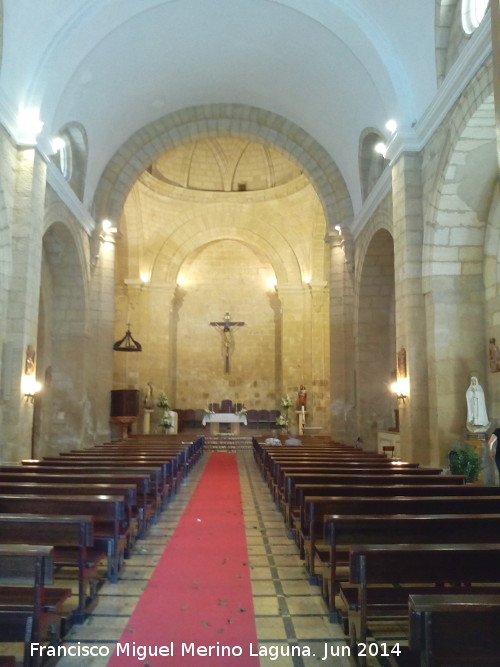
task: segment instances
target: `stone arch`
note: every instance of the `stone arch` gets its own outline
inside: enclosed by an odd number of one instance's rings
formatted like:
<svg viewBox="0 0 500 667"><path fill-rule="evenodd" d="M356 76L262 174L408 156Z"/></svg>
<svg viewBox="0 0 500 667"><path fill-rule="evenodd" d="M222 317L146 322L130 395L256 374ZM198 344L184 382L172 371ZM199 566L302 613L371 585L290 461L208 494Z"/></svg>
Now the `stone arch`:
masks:
<svg viewBox="0 0 500 667"><path fill-rule="evenodd" d="M95 216L97 220L105 218L119 221L127 194L133 184L154 159L169 149L197 136L211 136L228 133L254 137L274 145L296 163L308 175L323 205L328 228L332 231L337 224L350 226L353 216L352 205L346 185L337 167L323 147L298 126L281 116L258 108L235 104L216 104L187 108L168 115L139 130L118 150L106 167L96 192L94 203Z"/></svg>
<svg viewBox="0 0 500 667"><path fill-rule="evenodd" d="M498 168L495 117L490 64L487 64L471 84L450 116L446 145L449 149L443 153L429 209L431 215L424 230L424 295L428 336L430 392L429 403L436 408L430 411L430 429L433 453L444 461L445 449L450 447L449 437L462 438L465 425L464 393L469 383L471 373L478 375L482 384L487 380L487 343L484 339L484 331L488 324L486 316L485 263L487 256L488 221L492 221L494 201L498 201Z"/></svg>
<svg viewBox="0 0 500 667"><path fill-rule="evenodd" d="M65 447L78 445L84 440L85 430L89 425L90 404L86 395L86 369L88 361L87 339L88 277L86 273L82 243L72 224L53 218L59 207L55 205L49 212L43 239L38 337L38 365L45 377L45 386L35 418L35 446L37 456L55 452Z"/></svg>
<svg viewBox="0 0 500 667"><path fill-rule="evenodd" d="M394 417L394 399L389 390L391 375L395 368L396 345L394 244L389 217L381 213L365 239L362 258L356 262L356 278L357 292L355 299L356 358L355 362L357 385L358 420L359 432L363 440L369 448L376 449L377 431L392 426Z"/></svg>
<svg viewBox="0 0 500 667"><path fill-rule="evenodd" d="M153 266L151 278L153 282L159 282L165 284L175 284L181 267L187 256L203 245L223 239L232 239L240 241L252 249L258 257L264 257L273 266L278 284L290 284L301 285L302 279L300 267L292 248L279 232L275 231L268 238L264 238L260 235L245 227L245 221L240 220L239 224L227 225L223 224L219 227L208 229L198 217L195 221L189 220L182 227L176 239L167 238L159 251Z"/></svg>

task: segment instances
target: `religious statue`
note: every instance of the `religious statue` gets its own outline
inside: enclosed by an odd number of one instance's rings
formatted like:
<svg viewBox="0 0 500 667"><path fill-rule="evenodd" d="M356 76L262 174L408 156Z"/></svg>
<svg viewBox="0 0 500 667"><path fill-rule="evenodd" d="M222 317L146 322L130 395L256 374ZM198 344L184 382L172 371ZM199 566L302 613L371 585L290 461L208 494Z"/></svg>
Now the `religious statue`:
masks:
<svg viewBox="0 0 500 667"><path fill-rule="evenodd" d="M233 344L232 328L244 326L246 322L231 321L231 316L229 312L226 312L223 321L210 322L210 325L216 327L221 332L222 336L224 359L224 367L225 373L229 373L230 369L229 362L231 349L234 343Z"/></svg>
<svg viewBox="0 0 500 667"><path fill-rule="evenodd" d="M148 382L145 388L144 392L143 405L146 410L153 410L155 406L154 397L154 388L151 382Z"/></svg>
<svg viewBox="0 0 500 667"><path fill-rule="evenodd" d="M500 351L496 345L496 341L494 337L489 340L489 364L490 372L500 372Z"/></svg>
<svg viewBox="0 0 500 667"><path fill-rule="evenodd" d="M487 413L484 392L476 376L472 376L470 384L466 392L467 414L467 430L472 433L483 432L487 430L490 424Z"/></svg>
<svg viewBox="0 0 500 667"><path fill-rule="evenodd" d="M307 408L307 393L306 388L304 385L300 385L298 392L296 407L297 410L300 411L304 408L304 412Z"/></svg>

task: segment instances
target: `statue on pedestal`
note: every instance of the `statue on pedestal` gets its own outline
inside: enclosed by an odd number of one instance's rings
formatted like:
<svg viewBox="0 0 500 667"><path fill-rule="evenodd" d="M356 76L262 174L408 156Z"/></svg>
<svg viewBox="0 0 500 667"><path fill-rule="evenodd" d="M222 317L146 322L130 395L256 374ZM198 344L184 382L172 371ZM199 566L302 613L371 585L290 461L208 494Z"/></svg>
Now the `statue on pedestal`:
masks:
<svg viewBox="0 0 500 667"><path fill-rule="evenodd" d="M307 408L307 393L306 388L304 385L300 385L298 392L296 407L297 411L302 411L303 407L305 412Z"/></svg>
<svg viewBox="0 0 500 667"><path fill-rule="evenodd" d="M148 382L144 390L143 405L145 410L154 410L155 405L154 396L154 388L151 382Z"/></svg>
<svg viewBox="0 0 500 667"><path fill-rule="evenodd" d="M487 413L484 392L476 376L472 376L470 384L466 392L467 414L467 430L471 433L481 433L487 431L490 424Z"/></svg>

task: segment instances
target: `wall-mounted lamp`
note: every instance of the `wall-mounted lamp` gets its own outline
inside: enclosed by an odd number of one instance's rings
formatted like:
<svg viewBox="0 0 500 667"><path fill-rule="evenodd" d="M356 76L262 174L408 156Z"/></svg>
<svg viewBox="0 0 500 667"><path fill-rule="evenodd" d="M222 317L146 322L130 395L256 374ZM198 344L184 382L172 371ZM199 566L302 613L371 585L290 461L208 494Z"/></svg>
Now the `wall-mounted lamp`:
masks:
<svg viewBox="0 0 500 667"><path fill-rule="evenodd" d="M102 241L108 241L114 242L115 238L118 233L118 229L114 223L107 219L104 219L101 224L102 231L101 232L100 237Z"/></svg>
<svg viewBox="0 0 500 667"><path fill-rule="evenodd" d="M25 398L26 402L34 403L35 395L41 390L42 386L40 382L35 379L37 378L33 375L29 375L23 374L21 382L21 388Z"/></svg>
<svg viewBox="0 0 500 667"><path fill-rule="evenodd" d="M391 384L390 388L392 392L396 395L397 399L402 401L404 404L409 392L409 383L408 378L399 378Z"/></svg>
<svg viewBox="0 0 500 667"><path fill-rule="evenodd" d="M397 122L393 119L391 119L386 122L385 127L390 133L391 135L395 133L397 129Z"/></svg>
<svg viewBox="0 0 500 667"><path fill-rule="evenodd" d="M37 141L37 137L42 131L44 123L39 119L39 110L36 108L22 108L17 115L18 141L19 144L35 145Z"/></svg>
<svg viewBox="0 0 500 667"><path fill-rule="evenodd" d="M35 395L41 390L41 383L36 380L35 369L35 350L32 345L28 345L26 350L25 367L21 382L21 390L25 397L26 401L34 402Z"/></svg>
<svg viewBox="0 0 500 667"><path fill-rule="evenodd" d="M376 144L374 148L375 152L379 153L384 158L386 157L387 149L386 143L380 142Z"/></svg>

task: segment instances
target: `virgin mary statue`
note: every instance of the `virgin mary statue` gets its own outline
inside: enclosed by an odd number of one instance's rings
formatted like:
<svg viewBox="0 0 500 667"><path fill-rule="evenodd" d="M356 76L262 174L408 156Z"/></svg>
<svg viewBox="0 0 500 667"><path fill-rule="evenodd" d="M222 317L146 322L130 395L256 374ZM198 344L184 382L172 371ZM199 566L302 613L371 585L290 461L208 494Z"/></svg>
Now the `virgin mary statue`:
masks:
<svg viewBox="0 0 500 667"><path fill-rule="evenodd" d="M470 384L466 392L467 412L467 430L472 433L483 432L487 430L490 424L487 413L484 392L476 376L472 376Z"/></svg>

